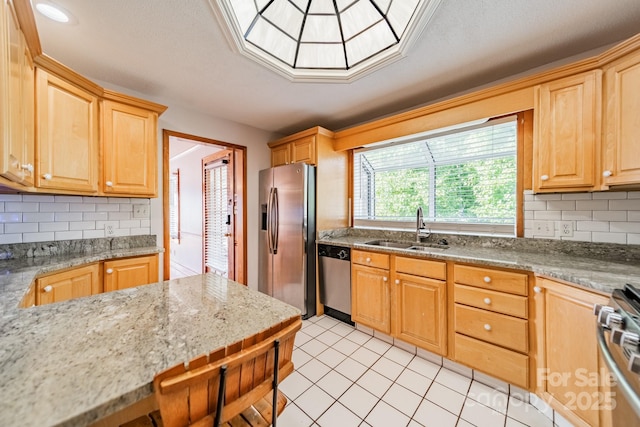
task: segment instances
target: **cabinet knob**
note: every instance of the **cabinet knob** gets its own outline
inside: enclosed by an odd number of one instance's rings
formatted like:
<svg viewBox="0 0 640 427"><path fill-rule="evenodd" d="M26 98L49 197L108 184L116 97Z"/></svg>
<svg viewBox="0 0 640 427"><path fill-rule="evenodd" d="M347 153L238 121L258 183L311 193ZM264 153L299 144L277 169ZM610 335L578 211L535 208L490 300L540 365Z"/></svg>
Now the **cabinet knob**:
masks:
<svg viewBox="0 0 640 427"><path fill-rule="evenodd" d="M53 289L52 285L48 285L43 288L44 293L45 292L48 293L52 291Z"/></svg>
<svg viewBox="0 0 640 427"><path fill-rule="evenodd" d="M30 164L25 164L21 165L21 168L27 171L32 173L34 171L34 167L33 165L29 163Z"/></svg>
<svg viewBox="0 0 640 427"><path fill-rule="evenodd" d="M41 177L44 177L42 178L46 180L50 180L52 179L52 175L50 173L46 173Z"/></svg>
<svg viewBox="0 0 640 427"><path fill-rule="evenodd" d="M491 283L492 280L490 276L485 276L483 279L485 283Z"/></svg>
<svg viewBox="0 0 640 427"><path fill-rule="evenodd" d="M113 273L113 269L112 268L108 268L106 271L107 274L111 274Z"/></svg>
<svg viewBox="0 0 640 427"><path fill-rule="evenodd" d="M602 175L604 176L602 177L609 177L613 175L612 171L608 170L604 170L606 171L603 171Z"/></svg>
<svg viewBox="0 0 640 427"><path fill-rule="evenodd" d="M538 286L534 286L533 289L535 293L541 293L542 291L542 289Z"/></svg>
<svg viewBox="0 0 640 427"><path fill-rule="evenodd" d="M488 305L492 304L491 303L491 299L487 297L485 298L484 299L484 303Z"/></svg>
<svg viewBox="0 0 640 427"><path fill-rule="evenodd" d="M491 331L492 328L490 324L484 324L484 329L487 331Z"/></svg>
<svg viewBox="0 0 640 427"><path fill-rule="evenodd" d="M106 181L105 184L107 187L111 187L113 186L113 182L111 181Z"/></svg>
<svg viewBox="0 0 640 427"><path fill-rule="evenodd" d="M368 257L364 260L368 263L372 262L371 261L371 258L369 257Z"/></svg>
<svg viewBox="0 0 640 427"><path fill-rule="evenodd" d="M387 277L383 277L383 282L387 282L388 280L388 278Z"/></svg>
<svg viewBox="0 0 640 427"><path fill-rule="evenodd" d="M543 181L545 181L549 180L549 176L547 175L543 175L539 178Z"/></svg>
<svg viewBox="0 0 640 427"><path fill-rule="evenodd" d="M398 279L396 279L395 282L395 284L400 284L400 280Z"/></svg>

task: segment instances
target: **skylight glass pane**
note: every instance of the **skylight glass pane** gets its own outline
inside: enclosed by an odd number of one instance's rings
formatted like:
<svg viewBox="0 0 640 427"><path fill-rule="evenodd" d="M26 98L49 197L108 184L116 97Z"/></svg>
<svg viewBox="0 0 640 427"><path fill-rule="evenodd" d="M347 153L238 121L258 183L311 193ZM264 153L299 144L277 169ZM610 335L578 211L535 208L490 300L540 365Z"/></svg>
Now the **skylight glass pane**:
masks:
<svg viewBox="0 0 640 427"><path fill-rule="evenodd" d="M291 66L293 66L296 47L296 42L281 31L267 22L263 17L258 20L247 38L248 41L265 50L275 57L281 60Z"/></svg>
<svg viewBox="0 0 640 427"><path fill-rule="evenodd" d="M388 26L384 23L380 22L373 27L353 38L345 43L347 52L348 64L350 67L392 45L396 42Z"/></svg>
<svg viewBox="0 0 640 427"><path fill-rule="evenodd" d="M310 0L292 0L293 3L303 12L304 12L307 10L308 4Z"/></svg>
<svg viewBox="0 0 640 427"><path fill-rule="evenodd" d="M336 3L338 7L338 11L341 13L348 7L354 3L362 0L336 0Z"/></svg>
<svg viewBox="0 0 640 427"><path fill-rule="evenodd" d="M332 0L313 0L309 9L309 13L314 14L335 14L335 8Z"/></svg>
<svg viewBox="0 0 640 427"><path fill-rule="evenodd" d="M391 1L392 0L373 0L373 1L382 12L384 14L386 14L388 11ZM403 1L405 0L400 0Z"/></svg>
<svg viewBox="0 0 640 427"><path fill-rule="evenodd" d="M255 0L255 4L256 4L259 11L261 11L267 6L270 1L271 0Z"/></svg>
<svg viewBox="0 0 640 427"><path fill-rule="evenodd" d="M305 23L301 39L302 42L334 42L341 43L342 40L338 23L336 16L316 15L308 15L307 19Z"/></svg>
<svg viewBox="0 0 640 427"><path fill-rule="evenodd" d="M361 0L344 11L341 15L341 21L345 40L348 40L357 34L373 25L382 19L381 15L377 11L373 5L367 0Z"/></svg>
<svg viewBox="0 0 640 427"><path fill-rule="evenodd" d="M287 0L274 0L265 11L263 15L265 18L281 29L292 37L297 39L299 36L304 16L304 15Z"/></svg>
<svg viewBox="0 0 640 427"><path fill-rule="evenodd" d="M321 44L301 43L299 50L298 57L296 66L300 68L345 68L345 61L343 48L342 44Z"/></svg>
<svg viewBox="0 0 640 427"><path fill-rule="evenodd" d="M242 34L245 34L257 14L258 13L253 0L238 0L230 3L239 25L241 30Z"/></svg>
<svg viewBox="0 0 640 427"><path fill-rule="evenodd" d="M397 36L402 37L413 14L418 6L419 0L394 0L391 5L387 17Z"/></svg>

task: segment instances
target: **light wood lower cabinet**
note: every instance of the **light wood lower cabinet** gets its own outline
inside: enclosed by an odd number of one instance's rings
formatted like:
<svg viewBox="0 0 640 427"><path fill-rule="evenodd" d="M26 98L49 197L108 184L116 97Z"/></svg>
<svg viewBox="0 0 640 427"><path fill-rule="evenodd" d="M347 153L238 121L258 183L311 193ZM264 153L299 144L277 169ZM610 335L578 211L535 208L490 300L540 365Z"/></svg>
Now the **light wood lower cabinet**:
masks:
<svg viewBox="0 0 640 427"><path fill-rule="evenodd" d="M376 254L353 250L352 255L352 320L380 331L389 334L391 333L389 273L388 266L388 255ZM374 262L380 258L386 258L387 268L377 268L368 265L379 265Z"/></svg>
<svg viewBox="0 0 640 427"><path fill-rule="evenodd" d="M97 294L102 292L102 284L100 276L100 265L97 263L60 272L41 277L36 280L36 304L40 305L59 302L81 297Z"/></svg>
<svg viewBox="0 0 640 427"><path fill-rule="evenodd" d="M106 261L103 263L104 279L104 292L120 290L156 282L158 281L158 255L146 256Z"/></svg>
<svg viewBox="0 0 640 427"><path fill-rule="evenodd" d="M592 310L594 303L607 304L608 297L556 281L537 277L534 296L538 350L537 355L538 362L537 393L555 409L576 426L587 427L607 426L610 422L610 412L600 408L600 404L605 405L603 390L603 381L606 377L606 366L599 360L595 327L595 320Z"/></svg>

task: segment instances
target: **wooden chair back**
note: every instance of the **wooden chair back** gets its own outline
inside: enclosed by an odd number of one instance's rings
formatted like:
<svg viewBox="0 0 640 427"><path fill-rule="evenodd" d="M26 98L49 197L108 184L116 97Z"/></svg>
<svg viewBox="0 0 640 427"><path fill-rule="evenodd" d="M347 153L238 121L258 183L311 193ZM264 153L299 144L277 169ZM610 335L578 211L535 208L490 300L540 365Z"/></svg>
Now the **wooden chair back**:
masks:
<svg viewBox="0 0 640 427"><path fill-rule="evenodd" d="M299 315L269 329L190 361L187 366L181 364L168 369L156 375L154 379L154 388L164 427L180 427L196 425L213 425L217 414L221 424L227 422L264 397L274 388L274 375L280 380L286 378L293 370L292 356L295 334L301 328L302 322ZM225 399L219 401L220 390ZM276 366L275 357L278 352L278 362ZM278 340L279 350L274 344Z"/></svg>

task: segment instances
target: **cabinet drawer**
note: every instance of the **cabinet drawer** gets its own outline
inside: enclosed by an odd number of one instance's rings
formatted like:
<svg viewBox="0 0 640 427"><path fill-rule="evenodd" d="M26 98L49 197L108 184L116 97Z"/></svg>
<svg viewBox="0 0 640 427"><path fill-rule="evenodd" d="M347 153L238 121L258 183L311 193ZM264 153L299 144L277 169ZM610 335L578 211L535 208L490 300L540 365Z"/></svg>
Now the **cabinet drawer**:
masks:
<svg viewBox="0 0 640 427"><path fill-rule="evenodd" d="M455 334L455 359L459 362L520 387L527 389L529 388L529 357L518 353L459 334Z"/></svg>
<svg viewBox="0 0 640 427"><path fill-rule="evenodd" d="M446 280L446 263L441 261L434 261L403 257L396 257L396 272L437 279Z"/></svg>
<svg viewBox="0 0 640 427"><path fill-rule="evenodd" d="M454 265L454 279L456 283L479 287L492 290L506 292L525 296L528 294L527 283L527 275L523 274L490 269L458 265Z"/></svg>
<svg viewBox="0 0 640 427"><path fill-rule="evenodd" d="M379 268L385 269L389 269L389 255L369 252L356 250L352 250L351 255L351 259L353 263L358 264Z"/></svg>
<svg viewBox="0 0 640 427"><path fill-rule="evenodd" d="M454 313L454 319L455 331L467 335L495 344L525 353L528 351L528 321L521 319L488 311L465 306L459 304L455 304Z"/></svg>
<svg viewBox="0 0 640 427"><path fill-rule="evenodd" d="M479 308L522 318L528 319L528 301L527 297L520 296L473 287L463 285L455 284L454 290L455 302Z"/></svg>

